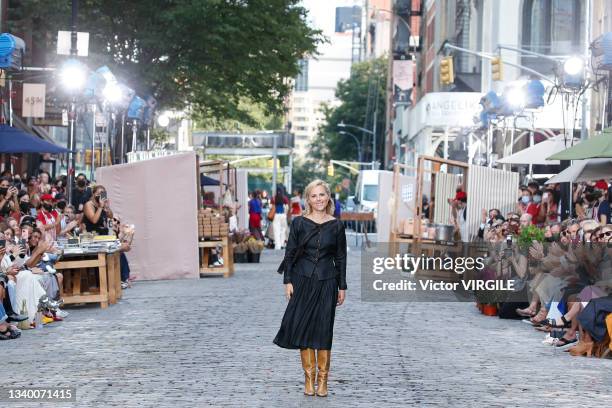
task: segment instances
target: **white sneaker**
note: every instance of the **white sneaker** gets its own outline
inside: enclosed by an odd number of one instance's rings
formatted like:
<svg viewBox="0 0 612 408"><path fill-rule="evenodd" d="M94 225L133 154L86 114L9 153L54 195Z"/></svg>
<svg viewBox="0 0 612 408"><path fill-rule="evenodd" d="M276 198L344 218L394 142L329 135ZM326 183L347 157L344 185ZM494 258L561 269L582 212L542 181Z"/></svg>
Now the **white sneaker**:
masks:
<svg viewBox="0 0 612 408"><path fill-rule="evenodd" d="M65 311L58 308L56 312L56 315L62 318L66 318L69 314L69 313Z"/></svg>
<svg viewBox="0 0 612 408"><path fill-rule="evenodd" d="M551 345L551 346L555 344L557 340L557 339L551 336L549 335L551 334L547 334L545 338L542 342L544 344Z"/></svg>
<svg viewBox="0 0 612 408"><path fill-rule="evenodd" d="M218 258L218 262L220 265L224 265L224 261L222 257L219 256Z"/></svg>

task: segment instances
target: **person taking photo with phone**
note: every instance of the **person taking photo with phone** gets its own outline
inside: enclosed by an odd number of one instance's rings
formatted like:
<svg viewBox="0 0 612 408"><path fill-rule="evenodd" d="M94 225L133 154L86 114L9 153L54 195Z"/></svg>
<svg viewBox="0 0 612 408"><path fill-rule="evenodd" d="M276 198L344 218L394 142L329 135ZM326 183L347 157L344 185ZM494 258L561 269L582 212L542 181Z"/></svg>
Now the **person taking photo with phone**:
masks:
<svg viewBox="0 0 612 408"><path fill-rule="evenodd" d="M113 215L110 206L105 187L101 185L97 185L93 190L91 199L85 204L83 222L87 232L94 232L100 235L108 235L109 231L108 224L109 226L108 220L112 219Z"/></svg>

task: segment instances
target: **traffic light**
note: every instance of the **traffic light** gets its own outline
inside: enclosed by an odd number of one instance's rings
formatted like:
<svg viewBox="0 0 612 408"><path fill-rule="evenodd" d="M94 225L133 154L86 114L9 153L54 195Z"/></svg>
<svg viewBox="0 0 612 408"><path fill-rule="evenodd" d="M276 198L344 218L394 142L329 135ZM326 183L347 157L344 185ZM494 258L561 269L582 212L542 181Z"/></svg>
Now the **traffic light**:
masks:
<svg viewBox="0 0 612 408"><path fill-rule="evenodd" d="M454 75L453 60L452 56L451 56L441 58L440 67L440 80L441 84L445 85L454 83Z"/></svg>
<svg viewBox="0 0 612 408"><path fill-rule="evenodd" d="M334 175L334 168L333 164L330 163L327 167L327 174L329 177L333 177Z"/></svg>
<svg viewBox="0 0 612 408"><path fill-rule="evenodd" d="M501 57L493 57L491 60L492 80L498 81L502 81L503 79L503 63L501 59Z"/></svg>

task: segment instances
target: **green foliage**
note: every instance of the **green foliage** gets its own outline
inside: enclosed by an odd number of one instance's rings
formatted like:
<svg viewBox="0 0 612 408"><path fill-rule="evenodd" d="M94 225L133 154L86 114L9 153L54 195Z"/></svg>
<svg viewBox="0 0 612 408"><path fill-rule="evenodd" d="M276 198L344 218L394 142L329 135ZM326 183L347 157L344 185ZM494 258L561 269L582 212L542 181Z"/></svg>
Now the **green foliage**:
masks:
<svg viewBox="0 0 612 408"><path fill-rule="evenodd" d="M296 190L304 191L304 188L312 181L317 178L325 180L327 179L326 174L326 169L318 165L315 161L309 160L296 160L293 165L292 180L292 189Z"/></svg>
<svg viewBox="0 0 612 408"><path fill-rule="evenodd" d="M240 101L238 107L241 113L239 117L235 118L224 118L202 117L199 115L196 117L195 126L197 130L208 131L227 131L239 133L251 132L265 130L278 130L283 128L283 118L281 114L266 112L264 106L245 99Z"/></svg>
<svg viewBox="0 0 612 408"><path fill-rule="evenodd" d="M356 161L358 156L357 146L351 136L339 134L338 124L342 122L372 130L374 114L376 110L377 158L381 158L383 149L385 121L385 106L387 62L386 58L380 58L353 65L350 78L339 82L336 92L336 96L340 101L340 105L336 107L324 107L325 122L311 146L311 156L316 159L326 164L332 159ZM364 161L371 161L371 134L362 134L359 130L346 128L345 130L355 135L360 142L364 153Z"/></svg>
<svg viewBox="0 0 612 408"><path fill-rule="evenodd" d="M152 94L158 99L160 108L181 108L190 103L196 118L210 120L236 119L241 122L255 124L248 110L241 106L241 102L247 100L260 105L267 114L277 115L282 113L284 99L290 91L290 84L285 80L296 76L299 71L297 61L306 55L315 53L318 44L324 40L320 32L311 28L306 24L307 11L295 0L80 0L77 30L90 32L90 55L86 60L91 69L106 64L123 81L142 95ZM48 49L48 62L53 63L57 30L68 30L70 26L70 0L21 0L12 4L8 12L11 30L17 34L25 27L32 27L37 46Z"/></svg>
<svg viewBox="0 0 612 408"><path fill-rule="evenodd" d="M544 231L541 229L533 225L529 225L528 227L522 228L518 237L518 244L520 249L524 251L528 250L534 240L539 242L543 242L545 237L544 236Z"/></svg>

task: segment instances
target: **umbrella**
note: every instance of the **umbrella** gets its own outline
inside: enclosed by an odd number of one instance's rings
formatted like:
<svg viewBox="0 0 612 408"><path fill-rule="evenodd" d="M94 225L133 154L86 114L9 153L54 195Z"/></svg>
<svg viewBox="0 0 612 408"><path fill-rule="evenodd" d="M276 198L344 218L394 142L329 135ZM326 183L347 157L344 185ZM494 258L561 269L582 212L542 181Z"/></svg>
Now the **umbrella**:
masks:
<svg viewBox="0 0 612 408"><path fill-rule="evenodd" d="M67 149L41 139L35 136L8 125L0 125L0 153L64 153L68 151Z"/></svg>
<svg viewBox="0 0 612 408"><path fill-rule="evenodd" d="M555 160L576 160L594 158L612 158L612 129L608 128L602 134L585 140L567 149L549 156L548 159Z"/></svg>
<svg viewBox="0 0 612 408"><path fill-rule="evenodd" d="M566 143L563 136L556 136L556 137L543 141L504 158L497 160L498 163L505 164L555 165L559 164L559 160L549 160L545 158L552 153L559 152L567 148Z"/></svg>
<svg viewBox="0 0 612 408"><path fill-rule="evenodd" d="M544 184L550 184L570 182L574 182L589 181L608 178L612 175L612 159L592 159L576 161L572 166L565 169L550 179Z"/></svg>
<svg viewBox="0 0 612 408"><path fill-rule="evenodd" d="M607 296L606 292L598 286L591 285L586 287L576 296L583 302L587 302L593 299Z"/></svg>

